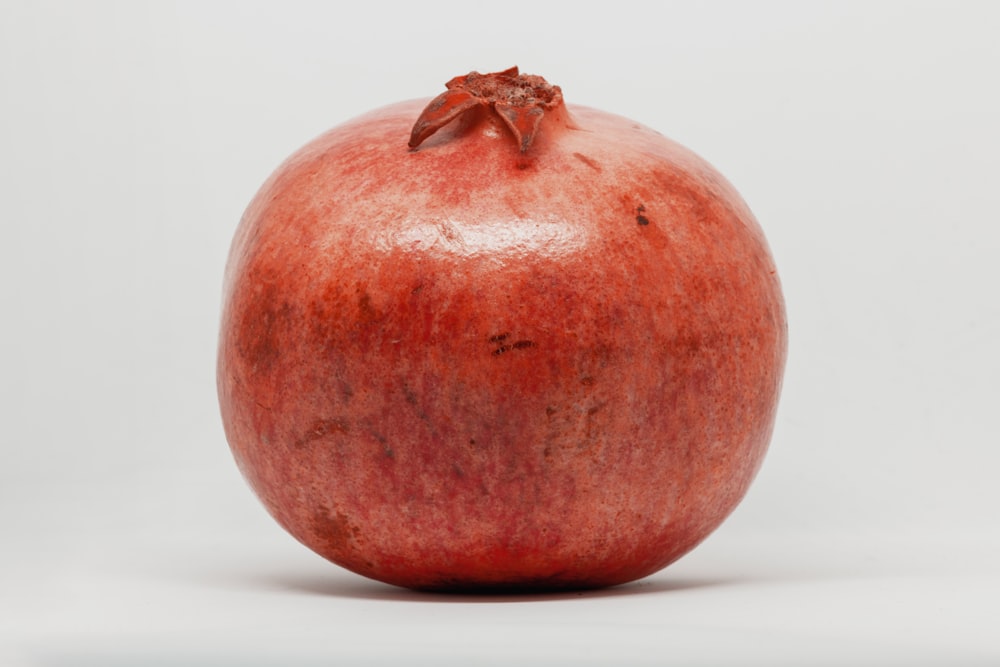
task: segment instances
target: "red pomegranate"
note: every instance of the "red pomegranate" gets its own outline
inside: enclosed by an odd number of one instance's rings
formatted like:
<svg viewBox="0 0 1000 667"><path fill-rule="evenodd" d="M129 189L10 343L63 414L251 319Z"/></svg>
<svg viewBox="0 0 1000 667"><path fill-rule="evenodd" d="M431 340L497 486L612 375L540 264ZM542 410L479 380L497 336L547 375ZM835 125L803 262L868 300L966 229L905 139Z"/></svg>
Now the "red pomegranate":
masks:
<svg viewBox="0 0 1000 667"><path fill-rule="evenodd" d="M564 103L560 88L514 70L454 78L439 98L391 105L336 127L299 150L263 185L238 226L226 272L218 365L219 400L227 437L242 473L273 517L297 539L331 561L362 575L409 588L448 590L581 588L619 584L653 573L686 553L716 528L741 500L762 461L773 426L786 352L786 322L778 278L762 230L738 194L712 167L687 149L628 119Z"/></svg>

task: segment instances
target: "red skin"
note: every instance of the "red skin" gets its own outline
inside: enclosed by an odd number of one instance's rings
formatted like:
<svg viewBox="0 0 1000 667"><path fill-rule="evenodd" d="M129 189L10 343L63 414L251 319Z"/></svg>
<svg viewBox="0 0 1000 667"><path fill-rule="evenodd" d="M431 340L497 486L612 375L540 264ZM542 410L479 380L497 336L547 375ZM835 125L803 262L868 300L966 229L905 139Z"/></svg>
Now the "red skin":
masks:
<svg viewBox="0 0 1000 667"><path fill-rule="evenodd" d="M786 352L786 322L778 278L762 231L739 195L711 166L686 149L629 120L587 108L563 105L560 97L522 153L507 120L478 105L410 151L406 142L426 99L382 108L333 129L298 151L263 186L240 223L227 266L218 368L219 396L226 433L239 467L268 510L291 534L321 555L362 575L406 587L449 590L582 588L619 584L653 573L686 553L717 527L743 497L761 462L771 435Z"/></svg>

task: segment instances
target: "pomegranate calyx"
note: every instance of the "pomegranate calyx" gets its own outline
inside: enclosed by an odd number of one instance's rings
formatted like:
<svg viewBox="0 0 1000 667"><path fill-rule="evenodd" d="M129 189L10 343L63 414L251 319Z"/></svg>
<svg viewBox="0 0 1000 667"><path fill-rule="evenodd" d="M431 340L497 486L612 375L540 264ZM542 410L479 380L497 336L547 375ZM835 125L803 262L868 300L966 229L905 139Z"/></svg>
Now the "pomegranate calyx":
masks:
<svg viewBox="0 0 1000 667"><path fill-rule="evenodd" d="M446 85L447 90L432 100L418 118L411 133L409 147L414 150L425 140L453 120L476 108L488 107L503 120L518 143L520 152L524 153L528 150L537 134L546 110L554 109L562 104L562 93L559 87L550 84L541 76L520 74L516 66L501 72L482 74L475 72L453 78Z"/></svg>

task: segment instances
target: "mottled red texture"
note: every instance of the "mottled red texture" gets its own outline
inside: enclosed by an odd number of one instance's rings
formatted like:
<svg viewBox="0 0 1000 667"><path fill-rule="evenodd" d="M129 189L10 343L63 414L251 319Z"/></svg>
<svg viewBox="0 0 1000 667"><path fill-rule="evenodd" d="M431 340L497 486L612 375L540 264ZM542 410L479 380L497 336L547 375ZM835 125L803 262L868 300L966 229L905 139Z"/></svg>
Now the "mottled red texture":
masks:
<svg viewBox="0 0 1000 667"><path fill-rule="evenodd" d="M294 154L262 187L238 227L226 274L218 369L219 395L226 433L239 467L273 516L295 537L328 559L363 575L408 587L443 589L535 589L612 585L651 574L687 552L717 527L741 499L761 463L773 425L786 350L786 321L775 267L758 224L733 188L703 160L657 133L620 117L581 107L548 110L529 150L522 153L506 122L491 112L464 114L410 151L407 139L427 100L389 106L337 127Z"/></svg>

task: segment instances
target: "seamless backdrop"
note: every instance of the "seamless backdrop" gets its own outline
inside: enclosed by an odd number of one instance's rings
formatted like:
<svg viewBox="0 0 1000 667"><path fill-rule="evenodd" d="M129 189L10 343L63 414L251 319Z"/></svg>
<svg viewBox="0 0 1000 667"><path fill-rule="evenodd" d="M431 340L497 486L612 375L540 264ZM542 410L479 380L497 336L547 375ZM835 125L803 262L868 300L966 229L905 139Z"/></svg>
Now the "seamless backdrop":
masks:
<svg viewBox="0 0 1000 667"><path fill-rule="evenodd" d="M1000 561L997 406L1000 401L1000 184L1000 5L988 2L830 3L476 3L7 2L0 7L0 661L7 665L513 664L998 664ZM719 168L739 189L767 232L785 288L790 322L790 355L777 429L765 466L742 506L707 542L674 566L636 585L589 594L511 598L422 596L367 582L323 562L280 531L247 489L230 458L217 414L213 365L222 273L229 241L243 208L272 169L294 149L333 125L395 100L436 95L453 75L516 65L561 86L567 100L629 116L689 146Z"/></svg>

